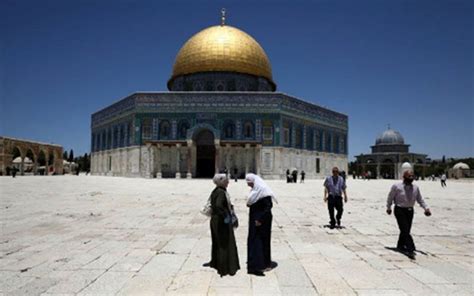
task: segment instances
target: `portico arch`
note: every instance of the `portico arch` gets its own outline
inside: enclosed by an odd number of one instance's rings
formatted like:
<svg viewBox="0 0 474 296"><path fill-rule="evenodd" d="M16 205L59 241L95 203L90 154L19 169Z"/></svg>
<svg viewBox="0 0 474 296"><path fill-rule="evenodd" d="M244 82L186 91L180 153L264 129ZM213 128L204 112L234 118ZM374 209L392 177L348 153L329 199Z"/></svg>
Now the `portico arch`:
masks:
<svg viewBox="0 0 474 296"><path fill-rule="evenodd" d="M215 173L216 155L215 138L214 133L207 129L201 129L197 131L193 137L196 147L196 177L201 178L208 178L213 177L214 173Z"/></svg>
<svg viewBox="0 0 474 296"><path fill-rule="evenodd" d="M395 177L395 173L396 169L395 164L393 160L389 158L387 158L382 161L380 165L380 177L386 179L394 179Z"/></svg>
<svg viewBox="0 0 474 296"><path fill-rule="evenodd" d="M24 168L25 172L36 174L36 162L37 160L35 155L32 149L30 148L29 148L26 153L25 157L29 158L31 160L31 164L27 167Z"/></svg>
<svg viewBox="0 0 474 296"><path fill-rule="evenodd" d="M214 139L220 139L220 131L212 126L212 125L205 123L200 123L187 130L186 138L195 141L197 136L201 131L206 130L210 131L213 135Z"/></svg>

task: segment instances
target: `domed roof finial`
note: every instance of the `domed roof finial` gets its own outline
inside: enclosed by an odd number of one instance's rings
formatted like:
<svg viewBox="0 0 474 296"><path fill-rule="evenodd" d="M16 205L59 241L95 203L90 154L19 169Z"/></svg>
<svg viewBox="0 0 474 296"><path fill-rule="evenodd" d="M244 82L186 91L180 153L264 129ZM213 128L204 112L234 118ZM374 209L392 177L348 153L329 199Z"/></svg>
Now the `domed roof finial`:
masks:
<svg viewBox="0 0 474 296"><path fill-rule="evenodd" d="M221 26L224 26L225 24L225 18L226 10L227 9L223 8L221 10Z"/></svg>

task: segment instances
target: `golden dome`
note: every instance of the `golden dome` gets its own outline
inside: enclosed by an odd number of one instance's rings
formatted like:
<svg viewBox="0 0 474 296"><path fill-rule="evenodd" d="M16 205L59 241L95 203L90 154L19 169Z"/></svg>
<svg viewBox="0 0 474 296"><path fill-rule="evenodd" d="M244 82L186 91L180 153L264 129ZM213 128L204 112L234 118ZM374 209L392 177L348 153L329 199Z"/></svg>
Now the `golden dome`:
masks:
<svg viewBox="0 0 474 296"><path fill-rule="evenodd" d="M190 38L179 51L176 58L171 79L181 75L203 72L225 71L242 73L265 77L273 83L271 67L269 60L265 52L255 39L246 33L236 28L226 25L220 25L207 28L199 32Z"/></svg>

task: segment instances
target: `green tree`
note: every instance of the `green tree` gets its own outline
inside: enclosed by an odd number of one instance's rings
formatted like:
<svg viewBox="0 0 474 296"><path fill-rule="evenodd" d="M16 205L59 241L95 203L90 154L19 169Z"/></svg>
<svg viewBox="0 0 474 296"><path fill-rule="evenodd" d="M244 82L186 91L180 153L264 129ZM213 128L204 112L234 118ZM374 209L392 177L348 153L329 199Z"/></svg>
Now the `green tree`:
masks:
<svg viewBox="0 0 474 296"><path fill-rule="evenodd" d="M74 153L72 149L71 149L69 153L68 161L71 162L75 161L74 160Z"/></svg>
<svg viewBox="0 0 474 296"><path fill-rule="evenodd" d="M88 154L86 152L83 157L84 159L84 170L86 171L90 171L90 158Z"/></svg>

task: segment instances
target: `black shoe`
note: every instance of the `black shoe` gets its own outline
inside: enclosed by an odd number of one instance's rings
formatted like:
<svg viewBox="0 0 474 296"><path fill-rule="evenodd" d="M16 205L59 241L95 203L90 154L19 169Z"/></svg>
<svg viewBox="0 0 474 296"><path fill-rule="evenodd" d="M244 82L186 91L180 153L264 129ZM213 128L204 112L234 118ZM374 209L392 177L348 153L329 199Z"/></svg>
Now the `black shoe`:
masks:
<svg viewBox="0 0 474 296"><path fill-rule="evenodd" d="M205 263L201 266L206 267L210 267L210 263L212 262L208 262L206 263Z"/></svg>
<svg viewBox="0 0 474 296"><path fill-rule="evenodd" d="M248 271L248 274L251 274L257 276L265 276L265 274L261 271Z"/></svg>
<svg viewBox="0 0 474 296"><path fill-rule="evenodd" d="M408 257L413 260L416 260L415 254L416 256L415 252L411 251L412 252L407 252L407 257Z"/></svg>
<svg viewBox="0 0 474 296"><path fill-rule="evenodd" d="M332 229L336 228L335 227L335 225L331 224L329 228Z"/></svg>
<svg viewBox="0 0 474 296"><path fill-rule="evenodd" d="M341 222L338 218L337 222L337 226L340 227L341 226Z"/></svg>

